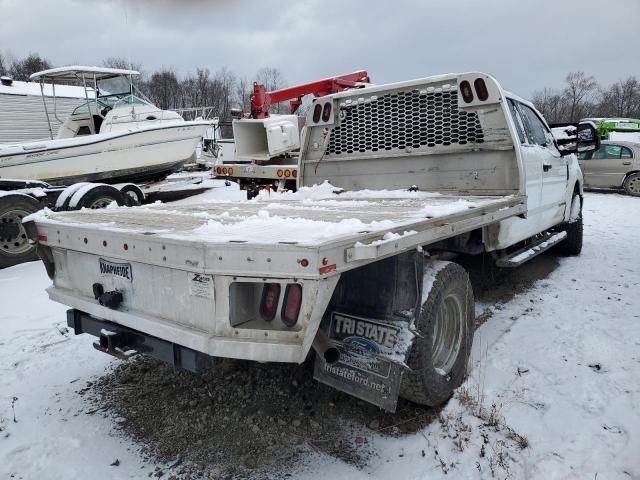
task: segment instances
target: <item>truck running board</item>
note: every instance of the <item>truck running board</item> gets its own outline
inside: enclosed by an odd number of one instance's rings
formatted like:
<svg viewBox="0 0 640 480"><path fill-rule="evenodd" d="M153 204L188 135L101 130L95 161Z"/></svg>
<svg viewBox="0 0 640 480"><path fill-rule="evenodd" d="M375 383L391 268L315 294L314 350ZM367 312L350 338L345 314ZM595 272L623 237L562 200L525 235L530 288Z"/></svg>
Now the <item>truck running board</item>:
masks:
<svg viewBox="0 0 640 480"><path fill-rule="evenodd" d="M542 236L534 243L516 251L513 253L501 258L496 261L496 266L504 268L511 268L520 266L527 261L548 250L562 241L567 237L567 233L563 231L561 232L547 233Z"/></svg>

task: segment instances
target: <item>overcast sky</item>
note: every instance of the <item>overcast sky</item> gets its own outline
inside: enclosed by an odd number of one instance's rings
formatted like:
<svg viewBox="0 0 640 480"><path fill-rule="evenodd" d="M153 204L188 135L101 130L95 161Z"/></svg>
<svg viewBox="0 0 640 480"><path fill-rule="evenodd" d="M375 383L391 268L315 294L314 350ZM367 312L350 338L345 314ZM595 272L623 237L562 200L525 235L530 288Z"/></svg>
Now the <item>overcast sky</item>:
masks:
<svg viewBox="0 0 640 480"><path fill-rule="evenodd" d="M172 66L182 74L203 66L213 70L225 66L237 74L251 78L259 67L272 66L280 69L290 85L360 69L367 69L376 84L450 72L480 70L495 75L505 87L526 97L545 86L560 87L568 71L582 70L606 85L629 75L640 76L640 0L441 0L437 1L371 0L303 0L279 1L219 0L215 1L121 0L0 0L0 51L21 57L33 51L47 57L56 65L80 63L94 65L111 56L125 57L149 70Z"/></svg>

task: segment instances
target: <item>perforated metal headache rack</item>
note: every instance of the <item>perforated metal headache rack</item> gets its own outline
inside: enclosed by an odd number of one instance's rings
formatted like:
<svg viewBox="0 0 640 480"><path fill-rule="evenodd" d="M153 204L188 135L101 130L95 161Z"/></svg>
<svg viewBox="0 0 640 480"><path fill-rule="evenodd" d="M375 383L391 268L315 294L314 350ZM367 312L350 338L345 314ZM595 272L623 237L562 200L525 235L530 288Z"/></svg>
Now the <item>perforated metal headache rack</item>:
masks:
<svg viewBox="0 0 640 480"><path fill-rule="evenodd" d="M341 123L334 128L326 150L326 154L335 155L400 150L439 146L479 144L484 142L484 134L477 114L472 111L458 110L457 85L450 82L441 86L421 89L415 88L378 95L363 96L359 101L344 101L340 103Z"/></svg>

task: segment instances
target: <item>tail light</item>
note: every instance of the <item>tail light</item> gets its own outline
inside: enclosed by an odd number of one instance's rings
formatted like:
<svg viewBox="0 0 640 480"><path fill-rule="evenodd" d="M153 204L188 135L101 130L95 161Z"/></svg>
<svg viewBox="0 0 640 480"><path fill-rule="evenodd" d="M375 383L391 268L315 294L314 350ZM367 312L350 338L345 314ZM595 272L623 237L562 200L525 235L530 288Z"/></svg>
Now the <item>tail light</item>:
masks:
<svg viewBox="0 0 640 480"><path fill-rule="evenodd" d="M325 123L329 121L332 107L330 102L326 102L323 108L322 115L322 119Z"/></svg>
<svg viewBox="0 0 640 480"><path fill-rule="evenodd" d="M223 174L225 174L225 176L228 172L227 168L225 166L222 170Z"/></svg>
<svg viewBox="0 0 640 480"><path fill-rule="evenodd" d="M481 78L477 78L474 82L474 88L478 98L481 101L485 101L488 99L489 93L488 95L488 90L485 81Z"/></svg>
<svg viewBox="0 0 640 480"><path fill-rule="evenodd" d="M229 167L231 168L228 168L228 173L229 175L233 175L233 168Z"/></svg>
<svg viewBox="0 0 640 480"><path fill-rule="evenodd" d="M318 123L320 120L320 119L322 112L322 107L320 104L316 104L314 108L313 117L313 121L314 123Z"/></svg>
<svg viewBox="0 0 640 480"><path fill-rule="evenodd" d="M283 175L283 171L282 169L278 169L277 171L277 175L278 177L282 177Z"/></svg>
<svg viewBox="0 0 640 480"><path fill-rule="evenodd" d="M260 307L260 314L263 320L268 321L272 321L276 315L280 294L281 287L279 283L265 283L263 289Z"/></svg>
<svg viewBox="0 0 640 480"><path fill-rule="evenodd" d="M284 176L288 178L292 175L291 174L290 169L289 171L288 169L284 171Z"/></svg>
<svg viewBox="0 0 640 480"><path fill-rule="evenodd" d="M472 102L474 98L470 83L465 80L460 83L460 91L462 96L465 103L470 103Z"/></svg>
<svg viewBox="0 0 640 480"><path fill-rule="evenodd" d="M286 287L283 305L281 313L282 322L288 327L293 327L297 322L301 306L302 296L302 286L299 284L290 284Z"/></svg>
<svg viewBox="0 0 640 480"><path fill-rule="evenodd" d="M293 170L292 172L292 176L295 178L297 178L297 170Z"/></svg>
<svg viewBox="0 0 640 480"><path fill-rule="evenodd" d="M222 168L221 167L217 167L216 170L216 172L219 176L222 172Z"/></svg>

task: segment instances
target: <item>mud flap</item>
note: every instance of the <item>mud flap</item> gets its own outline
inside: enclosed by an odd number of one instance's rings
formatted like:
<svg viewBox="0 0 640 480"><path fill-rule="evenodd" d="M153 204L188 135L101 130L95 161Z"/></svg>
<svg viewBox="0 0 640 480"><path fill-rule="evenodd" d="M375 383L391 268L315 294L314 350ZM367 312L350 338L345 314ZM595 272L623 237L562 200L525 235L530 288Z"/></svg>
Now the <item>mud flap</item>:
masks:
<svg viewBox="0 0 640 480"><path fill-rule="evenodd" d="M410 321L392 321L373 319L337 312L332 312L327 335L337 345L340 355L338 362L327 364L321 356L316 356L314 368L314 378L318 381L358 398L378 406L386 411L395 412L403 373L407 368L404 363L414 336L411 330Z"/></svg>

